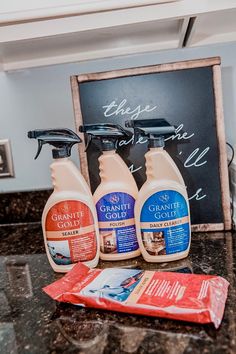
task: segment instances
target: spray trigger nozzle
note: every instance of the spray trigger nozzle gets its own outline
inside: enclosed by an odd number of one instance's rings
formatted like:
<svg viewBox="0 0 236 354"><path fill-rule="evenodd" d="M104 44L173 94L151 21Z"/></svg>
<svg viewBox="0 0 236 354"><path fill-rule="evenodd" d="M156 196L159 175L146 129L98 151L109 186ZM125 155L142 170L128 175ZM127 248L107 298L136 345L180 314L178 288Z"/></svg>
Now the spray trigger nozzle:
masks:
<svg viewBox="0 0 236 354"><path fill-rule="evenodd" d="M122 138L125 139L129 138L132 134L128 131L123 128L119 125L108 123L101 123L97 124L88 124L82 125L79 127L79 131L86 134L87 140L85 151L87 151L88 148L90 144L93 139L97 139L100 140L103 152L104 151L106 151L115 149L115 145L118 140Z"/></svg>
<svg viewBox="0 0 236 354"><path fill-rule="evenodd" d="M38 149L34 159L36 160L40 153L42 149L43 143L43 141L42 140L38 140Z"/></svg>
<svg viewBox="0 0 236 354"><path fill-rule="evenodd" d="M169 136L173 134L175 134L175 127L169 123L166 119L160 118L156 119L145 119L129 120L125 122L125 126L133 128L134 130L135 141L136 141L138 136L146 136L149 142L149 147L163 147L164 145L164 138L165 136Z"/></svg>
<svg viewBox="0 0 236 354"><path fill-rule="evenodd" d="M87 138L87 142L85 148L85 152L87 152L87 148L88 149L90 144L92 140L92 138L91 134L88 134Z"/></svg>
<svg viewBox="0 0 236 354"><path fill-rule="evenodd" d="M52 145L55 148L52 150L53 158L63 158L71 156L71 150L74 144L79 143L82 141L78 135L71 130L66 128L62 128L58 129L33 130L28 132L28 137L32 139L38 139L38 149L35 158L36 160L39 155L43 145L46 144Z"/></svg>

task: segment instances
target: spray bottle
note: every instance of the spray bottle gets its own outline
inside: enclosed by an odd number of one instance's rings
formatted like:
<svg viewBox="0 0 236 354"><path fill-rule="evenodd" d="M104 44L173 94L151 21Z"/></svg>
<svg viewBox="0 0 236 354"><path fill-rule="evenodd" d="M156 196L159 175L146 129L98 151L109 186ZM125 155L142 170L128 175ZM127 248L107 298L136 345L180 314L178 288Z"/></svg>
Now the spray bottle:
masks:
<svg viewBox="0 0 236 354"><path fill-rule="evenodd" d="M79 130L87 135L87 148L92 139L99 139L102 152L102 155L98 158L101 182L95 191L93 196L97 211L99 225L100 239L100 258L103 260L120 260L129 259L140 255L136 232L134 216L134 206L138 193L137 185L129 169L121 157L116 152L116 142L120 139L125 139L130 138L130 132L115 124L87 124L89 125L80 126Z"/></svg>
<svg viewBox="0 0 236 354"><path fill-rule="evenodd" d="M185 184L183 179L176 165L168 153L163 149L165 145L164 136L175 134L175 128L168 123L165 119L146 119L144 120L135 120L126 122L126 127L133 127L135 136L140 135L147 137L149 151L145 154L146 164L146 173L147 179L139 192L135 207L136 228L141 252L144 258L148 262L164 262L177 260L187 257L189 252L191 237L190 219L189 204Z"/></svg>
<svg viewBox="0 0 236 354"><path fill-rule="evenodd" d="M71 149L73 145L81 142L80 137L72 131L68 129L47 129L45 130L36 130L28 132L28 137L33 138L38 140L38 150L35 159L38 157L44 144L49 144L53 146L52 153L54 161L51 165L51 173L54 190L47 202L44 209L42 217L42 225L47 256L52 267L56 272L67 272L78 262L82 262L90 267L96 267L99 257L99 236L97 218L92 196L89 188L85 180L75 165L69 158L71 154Z"/></svg>

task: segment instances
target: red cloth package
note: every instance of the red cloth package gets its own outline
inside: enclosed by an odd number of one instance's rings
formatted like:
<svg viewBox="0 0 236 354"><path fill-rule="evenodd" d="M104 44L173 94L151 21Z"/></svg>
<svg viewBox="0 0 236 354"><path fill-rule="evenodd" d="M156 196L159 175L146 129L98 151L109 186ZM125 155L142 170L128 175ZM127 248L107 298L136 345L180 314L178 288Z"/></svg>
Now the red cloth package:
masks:
<svg viewBox="0 0 236 354"><path fill-rule="evenodd" d="M222 277L211 275L184 274L171 272L146 271L134 269L111 268L103 269L91 269L79 262L73 269L60 279L49 285L43 289L49 296L58 301L71 303L87 307L118 311L128 313L159 317L201 323L206 323L213 322L217 329L220 324L223 316L229 283Z"/></svg>

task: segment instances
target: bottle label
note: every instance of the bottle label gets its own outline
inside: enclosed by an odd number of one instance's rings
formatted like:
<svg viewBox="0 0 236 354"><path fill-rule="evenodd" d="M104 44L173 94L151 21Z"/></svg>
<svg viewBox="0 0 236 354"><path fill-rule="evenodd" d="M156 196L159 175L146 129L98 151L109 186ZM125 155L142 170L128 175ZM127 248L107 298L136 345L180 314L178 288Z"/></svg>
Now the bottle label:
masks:
<svg viewBox="0 0 236 354"><path fill-rule="evenodd" d="M112 254L130 252L139 249L136 232L134 217L134 207L135 199L127 193L115 192L104 195L97 203L96 206L98 218L101 243L101 253Z"/></svg>
<svg viewBox="0 0 236 354"><path fill-rule="evenodd" d="M148 198L143 205L140 218L141 224L141 233L143 244L147 252L151 255L164 255L173 254L184 251L188 248L190 239L190 220L187 203L184 197L178 192L171 190L166 190L155 193Z"/></svg>
<svg viewBox="0 0 236 354"><path fill-rule="evenodd" d="M72 200L68 200L57 203L52 207L50 209L47 214L45 228L48 248L52 259L57 265L68 265L73 263L90 261L95 258L97 246L94 221L92 213L89 207L85 204L79 201Z"/></svg>

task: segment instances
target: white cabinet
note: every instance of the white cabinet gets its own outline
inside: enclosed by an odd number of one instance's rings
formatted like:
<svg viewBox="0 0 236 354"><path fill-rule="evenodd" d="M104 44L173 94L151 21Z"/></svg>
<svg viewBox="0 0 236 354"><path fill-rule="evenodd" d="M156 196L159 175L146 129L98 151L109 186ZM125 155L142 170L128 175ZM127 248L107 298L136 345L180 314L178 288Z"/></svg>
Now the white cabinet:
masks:
<svg viewBox="0 0 236 354"><path fill-rule="evenodd" d="M189 38L187 42L187 46L194 46L205 45L222 42L232 41L236 41L236 7L233 9L203 14L198 15L194 20L191 32Z"/></svg>
<svg viewBox="0 0 236 354"><path fill-rule="evenodd" d="M87 60L93 59L182 47L183 45L192 46L201 45L235 39L235 33L236 25L234 20L236 12L236 0L180 0L176 1L132 0L123 1L117 0L79 0L56 0L52 1L44 0L34 2L27 0L22 1L8 0L4 5L0 4L0 64L3 71L46 65Z"/></svg>
<svg viewBox="0 0 236 354"><path fill-rule="evenodd" d="M48 18L54 18L60 16L70 16L78 14L94 13L104 11L131 8L131 7L146 6L154 4L157 4L180 1L180 0L104 0L33 0L8 0L0 3L0 23L8 23L16 21L29 21Z"/></svg>

